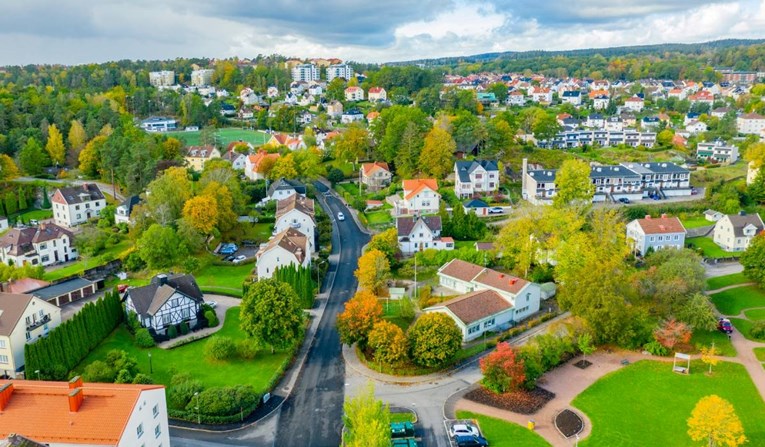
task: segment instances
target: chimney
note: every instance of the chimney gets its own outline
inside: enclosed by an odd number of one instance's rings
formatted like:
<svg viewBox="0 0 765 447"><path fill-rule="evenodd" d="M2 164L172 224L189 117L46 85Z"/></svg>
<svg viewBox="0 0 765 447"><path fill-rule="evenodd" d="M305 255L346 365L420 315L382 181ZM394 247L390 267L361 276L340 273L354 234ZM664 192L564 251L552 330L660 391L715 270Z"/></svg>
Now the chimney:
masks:
<svg viewBox="0 0 765 447"><path fill-rule="evenodd" d="M83 183L82 188L83 186L83 190L88 191L89 191L89 188L87 183Z"/></svg>
<svg viewBox="0 0 765 447"><path fill-rule="evenodd" d="M70 413L76 413L80 408L83 402L84 398L82 388L76 388L68 394L69 408Z"/></svg>
<svg viewBox="0 0 765 447"><path fill-rule="evenodd" d="M158 275L157 276L158 284L161 286L167 284L168 278L166 274L160 274Z"/></svg>
<svg viewBox="0 0 765 447"><path fill-rule="evenodd" d="M510 278L509 281L509 283L511 286L516 284L517 280L517 278Z"/></svg>
<svg viewBox="0 0 765 447"><path fill-rule="evenodd" d="M75 376L69 381L69 385L68 385L70 390L78 388L80 388L83 386L83 382L81 378L81 376Z"/></svg>
<svg viewBox="0 0 765 447"><path fill-rule="evenodd" d="M0 388L0 412L6 409L13 393L14 388L13 383L7 383Z"/></svg>
<svg viewBox="0 0 765 447"><path fill-rule="evenodd" d="M667 214L663 213L662 212L661 217L662 219L666 219L667 218Z"/></svg>
<svg viewBox="0 0 765 447"><path fill-rule="evenodd" d="M651 218L651 216L650 215L646 215L645 218L646 220L650 220Z"/></svg>

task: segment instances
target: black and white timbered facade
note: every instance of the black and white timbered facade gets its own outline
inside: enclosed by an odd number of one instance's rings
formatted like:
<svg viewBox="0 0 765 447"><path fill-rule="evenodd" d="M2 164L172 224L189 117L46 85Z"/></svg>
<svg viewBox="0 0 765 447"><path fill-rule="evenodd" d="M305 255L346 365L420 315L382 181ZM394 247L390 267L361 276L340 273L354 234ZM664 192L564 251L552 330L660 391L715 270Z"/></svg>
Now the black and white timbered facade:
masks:
<svg viewBox="0 0 765 447"><path fill-rule="evenodd" d="M152 278L151 283L147 286L131 288L126 291L124 299L127 311L135 312L143 327L155 330L159 334L165 334L168 327L185 321L191 326L196 325L198 311L204 301L202 293L192 275L169 275L161 274Z"/></svg>

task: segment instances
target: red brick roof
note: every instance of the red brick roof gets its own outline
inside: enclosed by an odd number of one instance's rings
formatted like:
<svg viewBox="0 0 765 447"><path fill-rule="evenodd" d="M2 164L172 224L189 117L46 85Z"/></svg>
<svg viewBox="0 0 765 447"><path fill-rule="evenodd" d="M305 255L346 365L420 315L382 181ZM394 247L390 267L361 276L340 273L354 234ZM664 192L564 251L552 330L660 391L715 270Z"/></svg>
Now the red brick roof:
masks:
<svg viewBox="0 0 765 447"><path fill-rule="evenodd" d="M643 219L637 219L638 224L643 230L644 234L655 234L678 233L685 233L685 228L677 217L668 217L664 216L657 218L652 218L648 217Z"/></svg>
<svg viewBox="0 0 765 447"><path fill-rule="evenodd" d="M486 269L474 279L475 282L490 287L506 292L510 293L515 295L523 289L529 282L525 280L508 274L501 273L490 269Z"/></svg>
<svg viewBox="0 0 765 447"><path fill-rule="evenodd" d="M453 299L440 304L436 307L445 307L458 318L467 326L476 321L484 319L501 312L513 308L512 304L506 300L498 293L492 290L480 290Z"/></svg>
<svg viewBox="0 0 765 447"><path fill-rule="evenodd" d="M439 271L439 273L467 282L471 281L485 268L459 259L454 259L442 267Z"/></svg>

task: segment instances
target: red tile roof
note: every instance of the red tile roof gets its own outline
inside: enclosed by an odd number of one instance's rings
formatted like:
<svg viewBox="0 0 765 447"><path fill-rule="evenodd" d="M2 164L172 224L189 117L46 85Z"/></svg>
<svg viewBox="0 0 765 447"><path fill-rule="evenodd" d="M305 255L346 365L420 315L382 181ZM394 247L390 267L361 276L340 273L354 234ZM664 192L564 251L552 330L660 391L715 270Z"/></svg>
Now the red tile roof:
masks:
<svg viewBox="0 0 765 447"><path fill-rule="evenodd" d="M362 167L364 175L368 176L380 169L390 172L389 165L385 162L374 162L372 163L363 163Z"/></svg>
<svg viewBox="0 0 765 447"><path fill-rule="evenodd" d="M453 314L463 322L466 326L472 323L513 308L512 304L506 300L498 293L492 290L479 290L444 302L434 307L446 307Z"/></svg>
<svg viewBox="0 0 765 447"><path fill-rule="evenodd" d="M643 219L637 219L638 224L643 230L644 234L655 234L678 233L685 233L685 228L677 217L668 217L664 216L657 218L652 218L648 217Z"/></svg>
<svg viewBox="0 0 765 447"><path fill-rule="evenodd" d="M490 269L486 269L474 279L474 282L493 288L516 295L519 292L530 282L523 279L510 275L502 273Z"/></svg>
<svg viewBox="0 0 765 447"><path fill-rule="evenodd" d="M431 191L437 192L438 188L437 180L433 179L414 179L410 180L403 180L403 186L404 196L407 200L417 195L418 193L427 188L433 190Z"/></svg>
<svg viewBox="0 0 765 447"><path fill-rule="evenodd" d="M439 269L439 273L467 282L471 281L485 268L459 259L454 259Z"/></svg>

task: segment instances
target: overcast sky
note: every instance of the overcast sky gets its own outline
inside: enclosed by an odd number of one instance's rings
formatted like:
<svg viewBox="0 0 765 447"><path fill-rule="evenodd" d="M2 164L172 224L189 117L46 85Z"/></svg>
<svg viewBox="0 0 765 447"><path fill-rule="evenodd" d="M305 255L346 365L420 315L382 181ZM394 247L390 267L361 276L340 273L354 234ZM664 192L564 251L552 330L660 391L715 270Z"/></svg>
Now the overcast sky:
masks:
<svg viewBox="0 0 765 447"><path fill-rule="evenodd" d="M63 63L72 64L127 59L170 59L178 57L246 57L275 53L299 57L332 57L365 62L380 62L514 50L557 50L677 42L691 43L727 38L765 38L765 0L712 1L700 0L494 0L480 1L452 0L32 0L9 0L4 2L0 16L0 65L39 63Z"/></svg>

